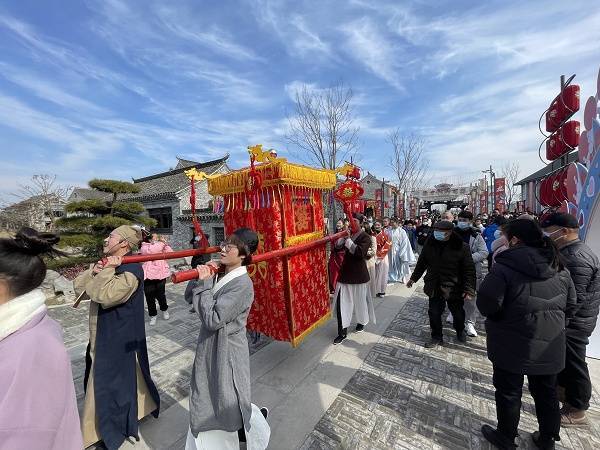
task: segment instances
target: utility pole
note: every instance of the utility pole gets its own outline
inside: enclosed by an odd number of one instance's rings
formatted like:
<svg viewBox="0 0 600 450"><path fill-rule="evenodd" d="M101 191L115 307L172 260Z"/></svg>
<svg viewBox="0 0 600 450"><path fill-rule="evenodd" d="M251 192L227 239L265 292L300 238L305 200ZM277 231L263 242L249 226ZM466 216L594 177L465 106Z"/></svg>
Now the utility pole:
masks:
<svg viewBox="0 0 600 450"><path fill-rule="evenodd" d="M383 178L382 180L381 193L382 191L381 200L381 205L382 217L384 217L386 216L385 209L385 200L384 202L385 196L385 178Z"/></svg>
<svg viewBox="0 0 600 450"><path fill-rule="evenodd" d="M490 192L491 208L488 210L492 213L495 208L496 200L495 187L494 189L495 181L495 174L493 170L492 165L490 165L489 170L483 170L482 173L490 173Z"/></svg>

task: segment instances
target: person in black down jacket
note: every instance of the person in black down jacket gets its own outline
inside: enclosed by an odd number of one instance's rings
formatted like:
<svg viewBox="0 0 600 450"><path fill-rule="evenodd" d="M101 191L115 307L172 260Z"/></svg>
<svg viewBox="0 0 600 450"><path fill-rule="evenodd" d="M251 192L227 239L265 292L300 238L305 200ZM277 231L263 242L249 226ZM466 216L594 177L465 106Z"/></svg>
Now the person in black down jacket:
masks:
<svg viewBox="0 0 600 450"><path fill-rule="evenodd" d="M535 403L539 429L532 437L538 448L553 449L555 440L560 440L560 413L556 389L557 375L565 368L565 322L573 313L576 300L575 290L568 271L561 264L558 250L549 237L544 236L538 224L531 220L516 219L503 226L503 233L509 243L509 248L497 256L495 263L479 288L477 299L478 310L486 317L487 347L488 357L492 363L498 425L496 430L486 424L481 428L484 437L499 448L515 448L514 440L516 436L519 422L524 375L528 375L529 389Z"/></svg>
<svg viewBox="0 0 600 450"><path fill-rule="evenodd" d="M464 301L472 299L475 295L476 283L475 267L469 246L454 230L452 222L442 220L435 223L433 229L433 236L429 237L424 246L410 280L406 286L410 288L427 271L424 280L424 292L429 298L429 307L428 312L431 330L431 339L424 347L433 348L439 345L443 345L442 322L442 315L447 304L453 316L453 322L458 341L466 343Z"/></svg>
<svg viewBox="0 0 600 450"><path fill-rule="evenodd" d="M571 275L577 295L577 306L573 318L569 321L566 331L566 362L565 369L558 375L559 393L559 398L563 403L561 414L561 425L566 426L588 425L585 411L588 409L592 391L592 386L586 362L586 347L595 328L600 306L600 279L598 272L599 262L597 257L587 245L579 240L579 227L576 218L569 214L561 213L553 213L541 222L545 234L551 238L559 248L564 263Z"/></svg>

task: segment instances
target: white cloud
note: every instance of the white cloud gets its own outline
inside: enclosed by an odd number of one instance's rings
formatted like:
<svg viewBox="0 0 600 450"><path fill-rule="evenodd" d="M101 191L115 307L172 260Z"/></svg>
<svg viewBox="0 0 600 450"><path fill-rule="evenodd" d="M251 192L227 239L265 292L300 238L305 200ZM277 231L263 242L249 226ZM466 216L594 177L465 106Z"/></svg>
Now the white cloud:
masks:
<svg viewBox="0 0 600 450"><path fill-rule="evenodd" d="M356 62L365 66L372 73L376 76L384 80L397 89L401 91L406 90L399 75L400 68L406 58L400 48L384 37L380 30L374 22L367 18L363 18L344 25L340 28L347 37L346 50L349 56L355 59Z"/></svg>

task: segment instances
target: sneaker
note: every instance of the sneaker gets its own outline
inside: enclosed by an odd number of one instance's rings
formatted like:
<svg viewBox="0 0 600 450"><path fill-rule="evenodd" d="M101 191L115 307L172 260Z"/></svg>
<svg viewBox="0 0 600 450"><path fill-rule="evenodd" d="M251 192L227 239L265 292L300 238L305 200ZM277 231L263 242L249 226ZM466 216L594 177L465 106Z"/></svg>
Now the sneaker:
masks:
<svg viewBox="0 0 600 450"><path fill-rule="evenodd" d="M453 317L451 313L450 312L447 316L446 321L447 323L452 324L453 322Z"/></svg>
<svg viewBox="0 0 600 450"><path fill-rule="evenodd" d="M360 324L357 324L356 326L356 330L354 330L358 333L360 333L364 331L364 325Z"/></svg>
<svg viewBox="0 0 600 450"><path fill-rule="evenodd" d="M428 349L430 349L434 348L438 346L443 346L443 341L438 339L433 339L433 338L428 342L426 343L424 347Z"/></svg>
<svg viewBox="0 0 600 450"><path fill-rule="evenodd" d="M585 410L578 410L571 406L566 402L561 411L561 427L568 427L585 426L589 425Z"/></svg>
<svg viewBox="0 0 600 450"><path fill-rule="evenodd" d="M193 306L189 311L189 313L193 314L194 313L196 312Z"/></svg>
<svg viewBox="0 0 600 450"><path fill-rule="evenodd" d="M532 440L536 448L546 450L551 450L555 449L555 438L551 437L542 438L539 431L537 431L531 434Z"/></svg>
<svg viewBox="0 0 600 450"><path fill-rule="evenodd" d="M169 320L170 316L169 312L168 311L164 311L163 313L163 317L165 320Z"/></svg>
<svg viewBox="0 0 600 450"><path fill-rule="evenodd" d="M260 411L266 420L267 419L269 414L269 409L265 407L261 407L260 410Z"/></svg>
<svg viewBox="0 0 600 450"><path fill-rule="evenodd" d="M376 296L380 298L381 298L385 297L385 293L377 293Z"/></svg>
<svg viewBox="0 0 600 450"><path fill-rule="evenodd" d="M469 322L469 323L466 324L466 328L465 330L467 335L471 337L477 337L478 335L473 324Z"/></svg>
<svg viewBox="0 0 600 450"><path fill-rule="evenodd" d="M464 330L460 332L457 332L457 336L456 337L458 342L465 343L467 342L467 336Z"/></svg>
<svg viewBox="0 0 600 450"><path fill-rule="evenodd" d="M333 345L337 345L342 343L347 337L346 335L339 335L334 339L333 344Z"/></svg>
<svg viewBox="0 0 600 450"><path fill-rule="evenodd" d="M497 448L503 450L511 450L517 448L514 442L514 439L512 440L501 433L495 429L488 425L483 425L481 429L482 434L486 440L492 444Z"/></svg>
<svg viewBox="0 0 600 450"><path fill-rule="evenodd" d="M152 316L150 319L150 325L153 326L156 324L157 318L156 316Z"/></svg>

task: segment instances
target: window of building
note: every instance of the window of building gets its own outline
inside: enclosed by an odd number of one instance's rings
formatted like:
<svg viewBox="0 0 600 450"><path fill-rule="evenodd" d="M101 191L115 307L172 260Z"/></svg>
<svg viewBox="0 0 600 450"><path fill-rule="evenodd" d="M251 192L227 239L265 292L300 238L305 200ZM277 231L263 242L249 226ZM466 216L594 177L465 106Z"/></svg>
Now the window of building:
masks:
<svg viewBox="0 0 600 450"><path fill-rule="evenodd" d="M213 237L214 241L213 241L215 245L219 245L221 242L225 241L225 237L224 228L222 227L213 227Z"/></svg>
<svg viewBox="0 0 600 450"><path fill-rule="evenodd" d="M162 208L157 208L147 209L149 217L157 221L157 223L152 230L159 233L172 233L172 207L164 207Z"/></svg>

